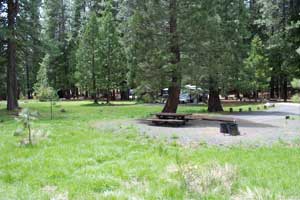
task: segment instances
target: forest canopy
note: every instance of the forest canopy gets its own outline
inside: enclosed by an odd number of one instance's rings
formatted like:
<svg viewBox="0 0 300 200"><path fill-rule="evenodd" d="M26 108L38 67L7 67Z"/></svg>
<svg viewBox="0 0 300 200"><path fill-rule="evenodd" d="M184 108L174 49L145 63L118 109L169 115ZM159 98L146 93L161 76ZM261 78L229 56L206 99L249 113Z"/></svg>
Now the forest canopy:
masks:
<svg viewBox="0 0 300 200"><path fill-rule="evenodd" d="M268 98L287 100L295 91L290 83L295 79L300 79L300 55L298 54L300 46L300 0L294 0L147 0L2 0L0 6L0 99L8 101L7 107L9 111L18 108L18 99L23 98L30 99L48 95L55 91L59 97L67 99L83 97L93 99L96 104L100 98L105 98L108 102L114 99L117 90L120 94L122 100L128 100L132 89L138 98L147 102L154 102L161 94L163 89L168 88L168 97L164 111L176 113L181 89L185 85L190 84L200 88L209 95L209 111L223 111L219 96L233 94L257 98L261 94L268 93Z"/></svg>

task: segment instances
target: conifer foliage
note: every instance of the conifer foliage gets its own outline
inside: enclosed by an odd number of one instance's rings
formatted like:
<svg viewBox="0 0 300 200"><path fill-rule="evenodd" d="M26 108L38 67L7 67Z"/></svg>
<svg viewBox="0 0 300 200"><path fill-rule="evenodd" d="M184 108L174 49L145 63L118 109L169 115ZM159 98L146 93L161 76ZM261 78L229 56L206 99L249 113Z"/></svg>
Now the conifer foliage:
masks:
<svg viewBox="0 0 300 200"><path fill-rule="evenodd" d="M299 54L300 38L300 4L298 0L257 0L253 1L235 0L152 0L147 1L135 0L126 1L114 0L3 0L0 4L0 100L7 100L7 110L18 110L18 101L21 97L42 99L46 91L50 90L60 97L66 99L83 97L93 99L96 104L101 99L108 103L120 94L122 100L128 100L130 96L146 102L164 101L165 105L162 112L177 112L180 95L184 86L190 84L200 88L203 96L210 96L207 102L209 111L214 112L224 111L219 97L234 94L239 98L244 97L257 99L267 94L272 98L287 100L295 93L291 81L300 77L300 58ZM133 88L134 94L130 95L129 90ZM168 96L164 93L168 89Z"/></svg>

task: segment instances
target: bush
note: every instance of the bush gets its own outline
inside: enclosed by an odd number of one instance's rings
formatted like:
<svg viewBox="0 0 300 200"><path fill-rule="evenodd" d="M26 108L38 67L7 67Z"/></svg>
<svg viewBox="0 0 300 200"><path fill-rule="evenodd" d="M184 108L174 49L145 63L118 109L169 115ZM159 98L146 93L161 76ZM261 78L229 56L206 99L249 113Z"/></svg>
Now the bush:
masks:
<svg viewBox="0 0 300 200"><path fill-rule="evenodd" d="M299 103L300 103L300 95L298 94L294 95L292 98L292 102Z"/></svg>
<svg viewBox="0 0 300 200"><path fill-rule="evenodd" d="M154 101L154 97L149 94L146 94L142 96L141 99L144 103L153 103Z"/></svg>
<svg viewBox="0 0 300 200"><path fill-rule="evenodd" d="M293 81L291 83L293 88L298 89L300 89L300 79L293 79Z"/></svg>

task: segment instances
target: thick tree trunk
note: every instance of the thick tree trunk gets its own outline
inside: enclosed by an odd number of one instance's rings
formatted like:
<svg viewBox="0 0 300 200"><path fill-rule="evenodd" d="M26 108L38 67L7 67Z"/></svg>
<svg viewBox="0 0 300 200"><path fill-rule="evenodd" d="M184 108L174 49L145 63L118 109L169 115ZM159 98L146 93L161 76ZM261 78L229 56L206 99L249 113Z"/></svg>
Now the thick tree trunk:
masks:
<svg viewBox="0 0 300 200"><path fill-rule="evenodd" d="M130 90L129 89L126 81L124 81L121 83L120 96L121 94L121 99L122 101L129 100L130 92Z"/></svg>
<svg viewBox="0 0 300 200"><path fill-rule="evenodd" d="M129 89L123 90L125 89L123 89L120 94L121 96L121 100L124 101L128 101L129 100L130 92L129 94Z"/></svg>
<svg viewBox="0 0 300 200"><path fill-rule="evenodd" d="M219 90L220 89L210 88L209 92L208 109L209 112L220 112L224 111L221 103Z"/></svg>
<svg viewBox="0 0 300 200"><path fill-rule="evenodd" d="M179 64L181 55L180 54L179 39L177 31L177 0L170 0L170 19L169 23L170 33L170 45L171 43L170 50L172 56L171 63L171 64L175 66L173 71L172 74L172 82L168 92L169 94L166 104L163 110L163 112L168 113L176 113L178 108L180 92L181 78L181 71L178 65Z"/></svg>
<svg viewBox="0 0 300 200"><path fill-rule="evenodd" d="M210 76L209 79L209 92L208 107L208 111L211 112L222 112L223 110L222 104L220 98L220 90L217 83L214 79L214 78Z"/></svg>
<svg viewBox="0 0 300 200"><path fill-rule="evenodd" d="M178 106L179 102L180 91L180 87L174 80L174 85L173 85L170 87L169 88L168 94L169 94L167 101L163 110L163 112L168 113L176 113L177 111Z"/></svg>
<svg viewBox="0 0 300 200"><path fill-rule="evenodd" d="M17 85L16 62L16 44L15 29L16 19L18 8L18 1L16 0L8 0L8 26L9 34L7 52L8 50L8 55L7 76L7 108L10 112L11 111L18 109L18 102L17 98L18 94Z"/></svg>

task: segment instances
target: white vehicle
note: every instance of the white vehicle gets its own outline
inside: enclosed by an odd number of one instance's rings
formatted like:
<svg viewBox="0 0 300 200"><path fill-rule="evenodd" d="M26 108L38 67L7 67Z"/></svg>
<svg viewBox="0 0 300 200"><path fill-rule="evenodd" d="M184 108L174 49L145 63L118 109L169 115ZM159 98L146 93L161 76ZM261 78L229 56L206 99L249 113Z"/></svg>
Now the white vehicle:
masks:
<svg viewBox="0 0 300 200"><path fill-rule="evenodd" d="M185 104L186 103L190 103L191 102L190 95L185 93L184 94L180 94L179 102Z"/></svg>

